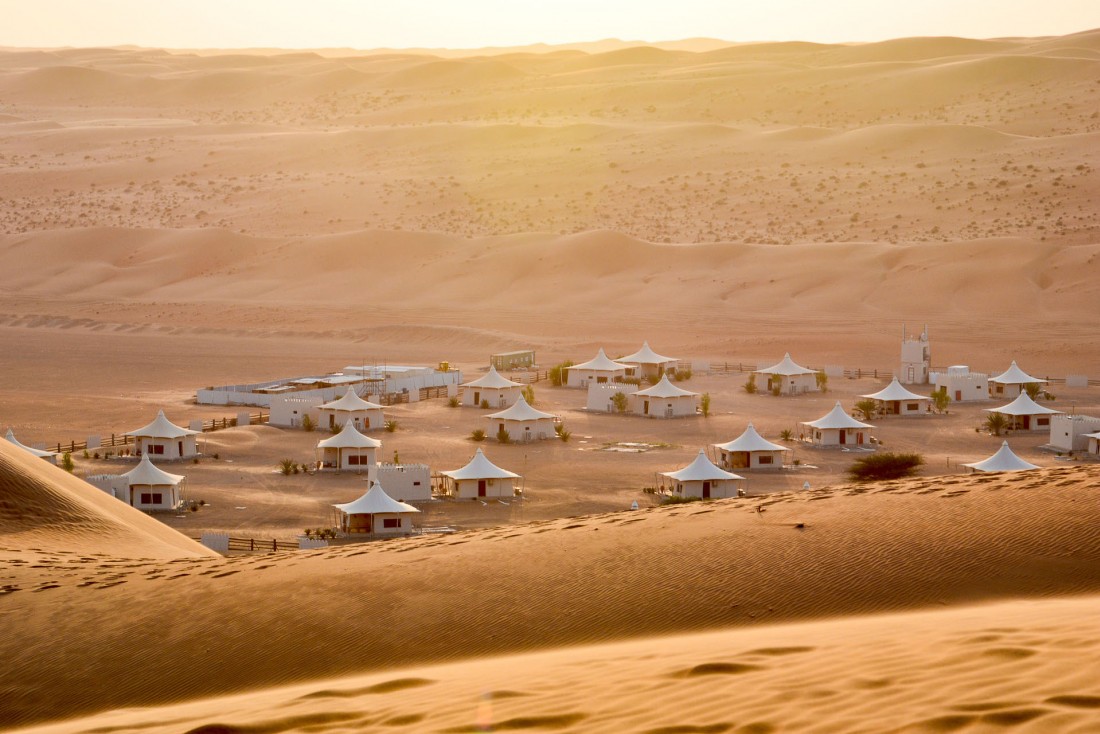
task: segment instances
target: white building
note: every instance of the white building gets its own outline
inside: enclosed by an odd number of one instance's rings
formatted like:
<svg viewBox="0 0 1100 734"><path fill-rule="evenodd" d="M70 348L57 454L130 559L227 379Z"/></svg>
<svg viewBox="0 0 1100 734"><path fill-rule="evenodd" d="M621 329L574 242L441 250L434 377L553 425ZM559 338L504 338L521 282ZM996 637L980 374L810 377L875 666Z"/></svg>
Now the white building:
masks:
<svg viewBox="0 0 1100 734"><path fill-rule="evenodd" d="M460 469L442 472L445 494L458 499L498 498L514 496L514 480L521 478L519 475L499 467L489 461L479 447L470 462Z"/></svg>
<svg viewBox="0 0 1100 734"><path fill-rule="evenodd" d="M716 499L736 497L743 481L742 477L719 468L707 458L704 451L700 450L694 460L684 468L670 472L663 472L659 474L669 480L667 487L662 481L661 490L683 497L697 497L703 499Z"/></svg>
<svg viewBox="0 0 1100 734"><path fill-rule="evenodd" d="M1060 414L1063 412L1040 406L1025 393L1018 394L1016 399L1007 405L991 409L985 409L985 412L1001 414L1007 419L1009 429L1019 431L1048 431L1051 424L1051 416Z"/></svg>
<svg viewBox="0 0 1100 734"><path fill-rule="evenodd" d="M1088 451L1090 434L1100 431L1100 417L1061 414L1051 416L1049 447L1066 452Z"/></svg>
<svg viewBox="0 0 1100 734"><path fill-rule="evenodd" d="M5 437L7 441L39 458L41 458L53 464L57 465L57 453L46 451L34 448L26 445L17 440L12 429L9 428Z"/></svg>
<svg viewBox="0 0 1100 734"><path fill-rule="evenodd" d="M350 420L358 431L364 431L384 428L383 406L366 400L359 396L353 387L348 387L344 395L338 399L321 405L317 409L320 419L320 427L330 429L341 428Z"/></svg>
<svg viewBox="0 0 1100 734"><path fill-rule="evenodd" d="M152 423L126 434L135 439L136 453L139 457L147 453L160 460L176 460L194 457L198 452L196 436L200 433L177 426L168 421L161 409Z"/></svg>
<svg viewBox="0 0 1100 734"><path fill-rule="evenodd" d="M989 391L990 397L1016 397L1025 391L1025 384L1045 384L1047 380L1034 377L1021 370L1015 361L1012 361L1010 367L1004 372L996 376L989 378Z"/></svg>
<svg viewBox="0 0 1100 734"><path fill-rule="evenodd" d="M315 427L321 424L319 408L324 401L317 397L302 397L291 394L282 396L272 396L270 403L270 410L268 424L273 427L301 428L307 415L313 422Z"/></svg>
<svg viewBox="0 0 1100 734"><path fill-rule="evenodd" d="M414 532L413 520L420 511L414 507L391 498L377 482L372 482L369 490L357 500L349 503L332 505L338 511L338 529L348 535L368 535L372 537L390 537L408 535Z"/></svg>
<svg viewBox="0 0 1100 734"><path fill-rule="evenodd" d="M670 382L666 373L656 385L631 393L630 396L632 409L635 414L653 418L667 418L693 416L697 413L699 394L678 387Z"/></svg>
<svg viewBox="0 0 1100 734"><path fill-rule="evenodd" d="M606 355L602 346L595 357L589 361L566 368L567 374L566 387L584 388L593 383L600 384L615 382L620 380L627 374L628 366L611 360Z"/></svg>
<svg viewBox="0 0 1100 734"><path fill-rule="evenodd" d="M377 478L376 465L376 450L382 446L381 442L360 433L349 420L337 434L318 442L317 448L320 453L323 466L339 470L353 470L361 473L366 471L369 480L373 480Z"/></svg>
<svg viewBox="0 0 1100 734"><path fill-rule="evenodd" d="M925 415L930 411L932 401L930 397L919 395L910 391L899 382L898 378L894 377L889 385L878 392L860 396L875 401L880 415L897 415L902 416Z"/></svg>
<svg viewBox="0 0 1100 734"><path fill-rule="evenodd" d="M502 411L485 416L490 428L489 433L494 436L498 435L500 430L506 430L512 441L521 442L549 438L555 435L554 425L559 420L557 416L540 411L530 406L521 395L515 404Z"/></svg>
<svg viewBox="0 0 1100 734"><path fill-rule="evenodd" d="M771 391L778 385L781 394L794 395L818 390L816 374L813 370L803 367L794 362L788 351L780 362L768 367L756 370L754 374L763 375L767 380L767 387L762 386L759 388Z"/></svg>
<svg viewBox="0 0 1100 734"><path fill-rule="evenodd" d="M899 379L902 384L928 384L930 380L931 357L927 325L919 336L908 336L903 325L903 335L901 349L901 367L899 375Z"/></svg>
<svg viewBox="0 0 1100 734"><path fill-rule="evenodd" d="M629 375L645 379L655 380L671 370L675 370L678 364L678 359L657 354L649 347L648 342L644 342L642 347L636 352L630 355L620 358L616 361L627 366Z"/></svg>
<svg viewBox="0 0 1100 734"><path fill-rule="evenodd" d="M376 468L378 483L385 487L388 493L396 499L403 502L423 502L431 500L432 494L430 469L428 465L422 464L399 464L384 462L378 464Z"/></svg>
<svg viewBox="0 0 1100 734"><path fill-rule="evenodd" d="M522 383L513 381L499 374L493 365L487 374L477 379L462 385L463 390L461 404L465 406L480 407L486 407L494 409L500 409L510 407L520 398L524 387Z"/></svg>
<svg viewBox="0 0 1100 734"><path fill-rule="evenodd" d="M790 451L786 447L768 441L761 436L750 422L741 436L727 443L712 445L718 452L718 464L721 468L736 470L764 470L781 469L784 462L784 453Z"/></svg>
<svg viewBox="0 0 1100 734"><path fill-rule="evenodd" d="M1011 449L1006 439L995 454L985 460L963 465L975 471L986 472L1009 472L1030 470L1039 468L1038 466L1020 459Z"/></svg>
<svg viewBox="0 0 1100 734"><path fill-rule="evenodd" d="M1087 434L1088 443L1086 449L1087 453L1095 457L1100 458L1100 432Z"/></svg>
<svg viewBox="0 0 1100 734"><path fill-rule="evenodd" d="M630 408L629 395L637 390L637 386L629 383L598 383L590 382L588 386L586 401L586 410L593 412L603 412L612 413L617 412L613 399L615 395L621 393L627 395L626 410Z"/></svg>
<svg viewBox="0 0 1100 734"><path fill-rule="evenodd" d="M869 430L876 426L861 422L853 418L843 410L840 401L837 401L833 409L823 417L817 420L802 423L811 429L810 439L812 443L823 446L866 446L870 444L870 437Z"/></svg>
<svg viewBox="0 0 1100 734"><path fill-rule="evenodd" d="M114 497L138 509L148 511L173 511L181 504L185 477L165 472L153 464L148 453L144 453L137 467L122 475L94 475L87 478L89 483L103 490Z"/></svg>
<svg viewBox="0 0 1100 734"><path fill-rule="evenodd" d="M949 366L946 372L934 374L934 382L938 390L946 388L948 396L954 403L982 401L989 399L988 378L987 374L971 372L968 366L964 365Z"/></svg>

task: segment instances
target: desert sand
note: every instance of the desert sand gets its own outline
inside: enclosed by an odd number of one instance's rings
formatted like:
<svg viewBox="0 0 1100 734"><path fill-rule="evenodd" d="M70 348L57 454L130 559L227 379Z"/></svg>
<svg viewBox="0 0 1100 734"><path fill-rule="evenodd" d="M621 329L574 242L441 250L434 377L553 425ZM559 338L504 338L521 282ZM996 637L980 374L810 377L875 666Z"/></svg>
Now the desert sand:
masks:
<svg viewBox="0 0 1100 734"><path fill-rule="evenodd" d="M913 38L870 44L610 43L474 51L0 49L0 422L29 444L73 441L137 428L163 407L174 421L230 415L234 409L193 404L196 388L324 372L366 362L456 364L475 377L491 352L534 347L542 364L632 352L642 343L697 364L772 364L787 350L803 365L863 368L860 378L831 380L829 393L786 399L743 392L744 374L698 371L685 386L713 396L713 416L669 422L586 413L583 393L536 384L539 407L563 415L573 441L485 447L493 461L524 475L522 503L433 503L424 521L461 532L316 551L220 558L190 540L206 529L288 540L367 488L358 475L275 475L279 458L311 459L318 435L254 425L206 434L202 462L166 467L188 475L188 496L210 502L197 513L149 517L0 441L0 661L0 728L109 732L526 731L686 732L1100 730L1098 467L1038 450L1046 435L1014 434L1012 448L1042 469L1015 475L967 476L958 465L990 456L1002 440L974 430L992 403L952 406L948 415L877 422L883 446L926 456L918 478L875 485L845 484L850 455L795 446L798 470L748 477L749 498L662 508L643 489L711 443L732 440L750 420L769 438L883 387L897 366L901 329L930 325L934 366L962 364L996 375L1014 358L1030 373L1053 378L1054 408L1100 416L1100 390L1065 386L1066 375L1100 376L1100 112L1100 31L1060 37L1009 39ZM431 401L386 408L399 424L381 452L446 470L468 461L482 412ZM129 467L75 455L77 476ZM603 450L621 440L654 445L638 455Z"/></svg>

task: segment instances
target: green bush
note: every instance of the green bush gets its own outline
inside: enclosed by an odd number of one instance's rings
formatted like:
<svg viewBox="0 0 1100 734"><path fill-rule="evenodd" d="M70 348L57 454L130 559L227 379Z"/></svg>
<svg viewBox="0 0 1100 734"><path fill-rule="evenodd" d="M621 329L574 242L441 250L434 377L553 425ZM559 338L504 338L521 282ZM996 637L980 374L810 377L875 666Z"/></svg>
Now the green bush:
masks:
<svg viewBox="0 0 1100 734"><path fill-rule="evenodd" d="M628 410L629 400L626 393L618 392L613 395L610 400L611 400L612 405L617 413L624 413Z"/></svg>
<svg viewBox="0 0 1100 734"><path fill-rule="evenodd" d="M711 405L711 398L708 391L702 395L700 399L700 407L703 417L709 417Z"/></svg>
<svg viewBox="0 0 1100 734"><path fill-rule="evenodd" d="M816 384L819 390L824 393L828 392L828 375L823 371L819 371L815 373Z"/></svg>
<svg viewBox="0 0 1100 734"><path fill-rule="evenodd" d="M459 398L457 396L453 396L448 399L448 406L452 408L457 408L460 404Z"/></svg>
<svg viewBox="0 0 1100 734"><path fill-rule="evenodd" d="M474 429L471 434L471 440L478 442L484 441L486 437L486 432L482 429Z"/></svg>
<svg viewBox="0 0 1100 734"><path fill-rule="evenodd" d="M986 419L984 425L986 429L995 436L1000 436L1002 431L1006 430L1008 426L1008 422L1004 415L999 413L990 413Z"/></svg>
<svg viewBox="0 0 1100 734"><path fill-rule="evenodd" d="M917 469L925 462L921 455L914 453L892 453L886 452L869 455L856 460L847 471L850 478L856 481L878 481L902 478L914 475Z"/></svg>
<svg viewBox="0 0 1100 734"><path fill-rule="evenodd" d="M296 467L296 463L292 459L284 458L277 464L278 468L283 475L291 475Z"/></svg>
<svg viewBox="0 0 1100 734"><path fill-rule="evenodd" d="M548 373L549 379L552 385L560 387L567 381L567 368L575 364L571 361L567 360L556 365L551 368Z"/></svg>
<svg viewBox="0 0 1100 734"><path fill-rule="evenodd" d="M946 412L947 408L951 401L951 397L948 393L946 386L943 386L931 393L932 402L937 412L942 413Z"/></svg>
<svg viewBox="0 0 1100 734"><path fill-rule="evenodd" d="M530 405L534 406L536 401L534 388L532 384L528 384L522 389L521 393L525 400Z"/></svg>
<svg viewBox="0 0 1100 734"><path fill-rule="evenodd" d="M490 407L489 403L487 399L481 399L479 407L482 409L489 409Z"/></svg>
<svg viewBox="0 0 1100 734"><path fill-rule="evenodd" d="M384 425L386 431L391 433L396 431L398 427L398 423L396 419L390 419L386 420Z"/></svg>
<svg viewBox="0 0 1100 734"><path fill-rule="evenodd" d="M70 452L64 452L62 458L61 468L68 472L72 473L74 469L74 465L72 457Z"/></svg>
<svg viewBox="0 0 1100 734"><path fill-rule="evenodd" d="M873 418L878 408L878 405L876 401L872 399L862 399L855 404L854 408L861 416L865 420L869 420Z"/></svg>
<svg viewBox="0 0 1100 734"><path fill-rule="evenodd" d="M748 380L744 383L743 388L747 394L756 394L758 390L756 383L756 377L755 373L749 375Z"/></svg>
<svg viewBox="0 0 1100 734"><path fill-rule="evenodd" d="M309 414L303 416L302 423L302 427L304 431L309 432L313 432L316 428L316 423Z"/></svg>
<svg viewBox="0 0 1100 734"><path fill-rule="evenodd" d="M498 431L496 435L497 441L503 444L511 444L511 438L509 432L505 428L501 427Z"/></svg>

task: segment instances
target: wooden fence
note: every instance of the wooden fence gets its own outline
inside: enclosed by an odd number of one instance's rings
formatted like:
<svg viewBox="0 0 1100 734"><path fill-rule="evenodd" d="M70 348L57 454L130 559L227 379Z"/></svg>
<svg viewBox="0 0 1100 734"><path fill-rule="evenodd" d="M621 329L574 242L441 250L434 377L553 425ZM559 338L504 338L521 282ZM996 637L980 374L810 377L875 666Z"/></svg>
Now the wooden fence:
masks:
<svg viewBox="0 0 1100 734"><path fill-rule="evenodd" d="M268 538L252 538L228 537L228 552L273 552L298 550L298 540L283 540ZM192 540L201 543L202 538L193 536Z"/></svg>
<svg viewBox="0 0 1100 734"><path fill-rule="evenodd" d="M128 435L111 433L109 437L103 437L98 448L89 450L99 450L117 447L124 447L134 445L134 438ZM205 419L202 425L202 432L207 433L237 426L237 417ZM60 442L47 444L47 449L55 450L59 453L88 450L87 441L79 442L71 441L66 443ZM261 425L267 423L270 416L261 412L250 414L250 425Z"/></svg>

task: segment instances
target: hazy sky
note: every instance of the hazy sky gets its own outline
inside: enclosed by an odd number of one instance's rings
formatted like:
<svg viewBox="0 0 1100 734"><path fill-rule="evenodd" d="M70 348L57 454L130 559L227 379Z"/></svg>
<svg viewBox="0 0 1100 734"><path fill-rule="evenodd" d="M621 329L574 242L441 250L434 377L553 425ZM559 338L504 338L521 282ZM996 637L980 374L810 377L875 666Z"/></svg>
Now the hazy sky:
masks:
<svg viewBox="0 0 1100 734"><path fill-rule="evenodd" d="M911 35L952 35L974 37L1058 35L1100 27L1100 0L681 0L658 2L641 0L227 0L0 0L0 46L77 46L130 44L164 47L438 47L461 48L541 42L556 43L614 38L652 41L704 36L733 41L804 40L824 42L878 40Z"/></svg>

